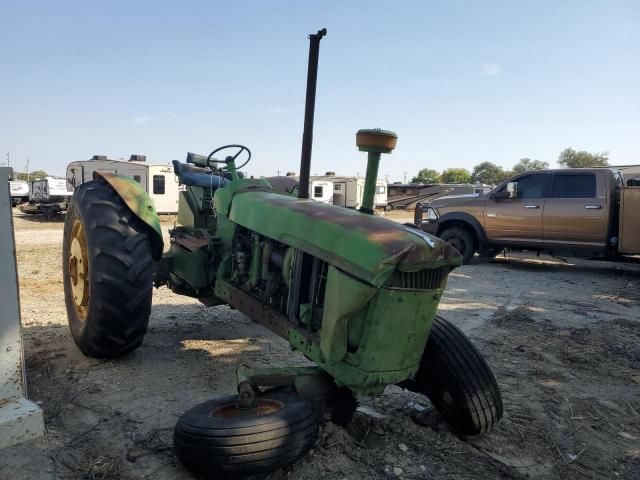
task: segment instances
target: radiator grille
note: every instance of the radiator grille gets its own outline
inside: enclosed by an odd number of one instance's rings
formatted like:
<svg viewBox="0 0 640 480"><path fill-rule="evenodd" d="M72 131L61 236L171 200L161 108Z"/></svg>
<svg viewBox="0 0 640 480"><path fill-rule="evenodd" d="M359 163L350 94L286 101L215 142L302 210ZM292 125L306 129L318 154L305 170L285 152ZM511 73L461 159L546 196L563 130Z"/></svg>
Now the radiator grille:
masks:
<svg viewBox="0 0 640 480"><path fill-rule="evenodd" d="M417 289L422 290L442 288L449 272L451 268L447 266L434 269L427 269L415 272L407 272L395 271L392 276L388 284L389 287L409 289Z"/></svg>

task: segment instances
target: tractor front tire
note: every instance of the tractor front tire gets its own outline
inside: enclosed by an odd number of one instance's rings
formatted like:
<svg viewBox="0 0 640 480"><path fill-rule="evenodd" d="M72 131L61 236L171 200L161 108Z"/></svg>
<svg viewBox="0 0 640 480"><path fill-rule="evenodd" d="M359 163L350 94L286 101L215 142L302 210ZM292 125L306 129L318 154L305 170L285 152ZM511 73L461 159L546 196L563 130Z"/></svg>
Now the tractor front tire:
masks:
<svg viewBox="0 0 640 480"><path fill-rule="evenodd" d="M240 408L237 395L207 401L185 412L179 419L174 430L174 452L185 467L207 478L240 478L251 475L267 473L295 462L312 448L317 438L319 423L318 414L311 404L290 390L268 390L256 398L256 405L252 408Z"/></svg>
<svg viewBox="0 0 640 480"><path fill-rule="evenodd" d="M503 407L500 389L490 368L480 353L468 338L454 324L436 315L415 381L416 391L426 394L444 419L463 437L472 438L489 432L502 416Z"/></svg>
<svg viewBox="0 0 640 480"><path fill-rule="evenodd" d="M147 329L151 308L153 281L153 262L149 227L133 214L120 197L106 181L100 179L84 183L77 188L67 212L64 228L63 255L64 295L70 331L76 344L85 355L98 358L109 358L124 355L140 346Z"/></svg>

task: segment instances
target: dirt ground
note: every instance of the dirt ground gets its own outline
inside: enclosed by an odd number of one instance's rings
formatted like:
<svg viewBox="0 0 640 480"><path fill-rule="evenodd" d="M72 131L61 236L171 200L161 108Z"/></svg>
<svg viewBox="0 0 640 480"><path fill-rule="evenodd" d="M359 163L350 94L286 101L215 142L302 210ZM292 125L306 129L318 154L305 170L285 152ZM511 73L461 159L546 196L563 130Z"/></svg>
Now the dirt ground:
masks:
<svg viewBox="0 0 640 480"><path fill-rule="evenodd" d="M361 399L360 411L346 430L326 424L313 451L295 465L268 475L270 480L297 479L322 480L403 478L408 479L542 479L603 478L640 479L640 265L513 255L462 267L453 272L439 312L469 334L491 365L502 390L505 415L498 427L486 437L466 443L453 435L426 398L391 386L381 397ZM207 308L192 299L178 296L163 288L155 291L150 328L142 348L123 359L104 361L84 357L73 344L66 322L61 273L62 222L45 223L16 214L14 218L29 396L43 406L47 430L45 438L0 451L0 479L188 479L193 477L179 465L172 451L171 433L177 417L188 408L211 397L235 392L235 366L293 365L306 363L303 357L289 350L287 343L228 307Z"/></svg>

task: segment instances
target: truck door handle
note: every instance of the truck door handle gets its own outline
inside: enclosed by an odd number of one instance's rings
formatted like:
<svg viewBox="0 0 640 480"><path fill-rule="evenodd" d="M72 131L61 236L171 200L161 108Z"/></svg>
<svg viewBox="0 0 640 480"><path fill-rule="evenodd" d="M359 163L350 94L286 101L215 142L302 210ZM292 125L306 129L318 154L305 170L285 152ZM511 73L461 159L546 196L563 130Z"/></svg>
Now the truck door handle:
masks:
<svg viewBox="0 0 640 480"><path fill-rule="evenodd" d="M584 206L585 209L602 209L602 207L601 205L597 205L589 204Z"/></svg>
<svg viewBox="0 0 640 480"><path fill-rule="evenodd" d="M525 205L524 207L528 209L539 209L539 205Z"/></svg>

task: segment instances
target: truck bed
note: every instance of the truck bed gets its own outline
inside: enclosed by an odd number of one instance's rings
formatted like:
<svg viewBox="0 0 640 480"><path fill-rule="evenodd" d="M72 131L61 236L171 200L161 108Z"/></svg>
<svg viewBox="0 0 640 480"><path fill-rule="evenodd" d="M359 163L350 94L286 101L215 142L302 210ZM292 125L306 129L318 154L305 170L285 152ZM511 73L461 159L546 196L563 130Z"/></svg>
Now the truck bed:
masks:
<svg viewBox="0 0 640 480"><path fill-rule="evenodd" d="M621 189L620 210L620 222L619 249L622 254L640 254L640 187L624 187Z"/></svg>

